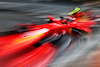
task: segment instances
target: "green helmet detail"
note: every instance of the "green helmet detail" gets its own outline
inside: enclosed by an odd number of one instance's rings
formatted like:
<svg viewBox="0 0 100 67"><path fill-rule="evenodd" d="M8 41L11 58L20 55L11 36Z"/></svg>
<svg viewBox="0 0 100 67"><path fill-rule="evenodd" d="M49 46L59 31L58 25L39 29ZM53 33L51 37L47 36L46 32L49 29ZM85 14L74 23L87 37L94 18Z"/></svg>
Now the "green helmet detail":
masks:
<svg viewBox="0 0 100 67"><path fill-rule="evenodd" d="M80 11L82 11L81 8L76 7L72 12L68 13L68 15L71 15L76 13Z"/></svg>

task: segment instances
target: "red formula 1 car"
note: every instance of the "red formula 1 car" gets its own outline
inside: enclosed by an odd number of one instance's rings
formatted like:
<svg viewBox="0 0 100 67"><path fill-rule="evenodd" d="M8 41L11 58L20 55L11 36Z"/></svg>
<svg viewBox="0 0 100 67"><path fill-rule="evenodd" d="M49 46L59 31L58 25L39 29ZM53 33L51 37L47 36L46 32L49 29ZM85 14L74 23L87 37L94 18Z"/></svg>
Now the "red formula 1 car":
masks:
<svg viewBox="0 0 100 67"><path fill-rule="evenodd" d="M48 16L49 18L51 23L44 24L40 25L26 24L25 25L21 24L24 28L25 30L26 31L17 33L10 35L8 35L0 37L0 66L5 67L9 67L7 66L12 67L33 67L31 66L38 67L45 67L47 63L48 63L53 60L56 55L57 49L55 41L56 41L63 35L70 34L75 35L75 32L72 30L75 29L80 31L84 31L90 34L91 32L91 26L95 24L95 22L91 20L90 21L78 22L70 20L67 18L63 18L65 19L58 20L49 15Z"/></svg>

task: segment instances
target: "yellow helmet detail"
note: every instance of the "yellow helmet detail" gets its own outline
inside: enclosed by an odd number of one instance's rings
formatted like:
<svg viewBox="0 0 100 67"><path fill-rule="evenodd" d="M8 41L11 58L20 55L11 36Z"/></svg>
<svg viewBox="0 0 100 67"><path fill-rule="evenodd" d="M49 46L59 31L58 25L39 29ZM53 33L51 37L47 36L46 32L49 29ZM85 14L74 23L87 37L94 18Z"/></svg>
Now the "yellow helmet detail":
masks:
<svg viewBox="0 0 100 67"><path fill-rule="evenodd" d="M71 15L76 13L80 11L81 10L82 12L81 8L76 7L72 12L68 13L68 15Z"/></svg>

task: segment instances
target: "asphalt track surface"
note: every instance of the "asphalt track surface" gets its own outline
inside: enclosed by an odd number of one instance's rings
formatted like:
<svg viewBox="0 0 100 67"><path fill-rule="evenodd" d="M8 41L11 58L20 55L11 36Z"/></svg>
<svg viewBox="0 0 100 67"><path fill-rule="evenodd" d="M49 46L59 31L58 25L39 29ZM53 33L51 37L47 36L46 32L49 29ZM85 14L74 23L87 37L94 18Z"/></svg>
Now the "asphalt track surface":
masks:
<svg viewBox="0 0 100 67"><path fill-rule="evenodd" d="M62 15L68 15L66 14L75 8L75 7L79 7L83 8L82 5L82 4L65 3L43 3L39 2L38 4L38 2L32 3L20 3L16 2L18 3L9 2L5 3L7 2L0 2L0 10L1 8L0 15L0 32L3 33L4 33L8 31L16 30L18 28L13 28L13 25L17 23L32 23L43 24L47 22L48 21L47 16L48 14L54 17L60 19L58 18ZM89 36L88 35L73 37L71 35L67 35L64 37L62 39L63 42L61 46L60 46L58 51L59 51L58 55L54 61L50 64L48 64L48 67L64 67L69 66L74 67L76 66L70 66L73 64L69 64L72 62L83 56L86 56L89 52L90 51L94 49L98 44L100 40L100 36L99 34L100 32L98 30L100 29L94 28L93 31L94 31L92 36L91 39L87 39L87 40L85 39ZM70 49L68 51L67 49L69 44L72 45ZM99 8L94 8L97 9ZM2 33L1 35L3 35Z"/></svg>

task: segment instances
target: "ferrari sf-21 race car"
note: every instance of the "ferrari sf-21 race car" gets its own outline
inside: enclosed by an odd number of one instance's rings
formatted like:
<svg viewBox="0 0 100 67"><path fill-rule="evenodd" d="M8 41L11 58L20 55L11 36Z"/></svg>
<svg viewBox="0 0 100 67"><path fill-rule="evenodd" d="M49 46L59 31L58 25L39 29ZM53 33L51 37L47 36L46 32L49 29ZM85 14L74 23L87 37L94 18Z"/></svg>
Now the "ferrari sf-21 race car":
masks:
<svg viewBox="0 0 100 67"><path fill-rule="evenodd" d="M32 23L24 24L16 24L19 25L23 28L19 28L21 29L25 29L24 30L23 32L20 32L16 30L18 32L10 35L1 36L0 39L0 66L5 67L26 67L24 66L29 67L44 67L49 63L55 58L57 54L56 55L58 47L57 43L61 37L65 35L70 34L73 36L75 36L79 33L74 30L87 32L89 34L91 34L92 30L91 32L91 27L96 24L92 19L89 14L88 11L84 12L79 12L75 13L75 11L73 12L71 12L70 15L66 16L61 16L60 18L62 19L58 20L57 19L52 17L53 16L48 15L49 19L49 22L46 24L36 25ZM78 8L74 9L77 10L77 9Z"/></svg>

